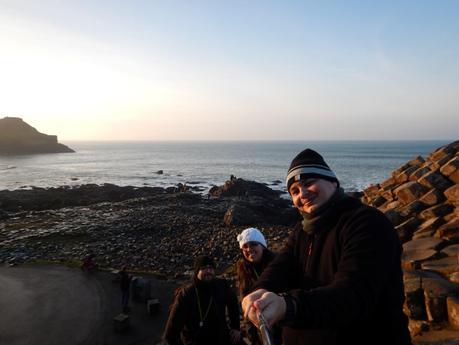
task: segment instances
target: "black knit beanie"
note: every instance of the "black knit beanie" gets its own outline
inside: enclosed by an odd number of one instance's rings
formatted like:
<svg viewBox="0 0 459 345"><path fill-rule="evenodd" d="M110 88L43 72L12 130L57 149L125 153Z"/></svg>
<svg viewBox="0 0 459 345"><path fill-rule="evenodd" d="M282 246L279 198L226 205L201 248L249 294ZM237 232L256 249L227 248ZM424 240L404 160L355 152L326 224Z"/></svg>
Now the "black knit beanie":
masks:
<svg viewBox="0 0 459 345"><path fill-rule="evenodd" d="M213 259L208 256L199 256L195 261L195 268L194 272L196 276L198 272L202 267L208 266L212 266L215 270L215 266L216 267L214 262Z"/></svg>
<svg viewBox="0 0 459 345"><path fill-rule="evenodd" d="M313 150L310 149L306 149L301 152L292 160L287 176L286 183L288 192L292 183L299 180L313 177L320 178L333 182L337 183L339 188L339 182L335 174L329 167L320 154Z"/></svg>

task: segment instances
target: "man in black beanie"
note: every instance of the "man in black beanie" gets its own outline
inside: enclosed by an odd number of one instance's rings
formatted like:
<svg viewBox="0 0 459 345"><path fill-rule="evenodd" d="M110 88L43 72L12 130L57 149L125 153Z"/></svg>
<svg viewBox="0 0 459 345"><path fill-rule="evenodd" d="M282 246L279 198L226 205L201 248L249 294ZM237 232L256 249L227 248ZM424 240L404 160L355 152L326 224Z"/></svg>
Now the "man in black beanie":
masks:
<svg viewBox="0 0 459 345"><path fill-rule="evenodd" d="M173 302L171 306L163 337L171 345L209 345L220 344L225 345L240 343L241 339L238 301L236 295L231 289L226 280L215 277L215 264L211 257L201 256L196 259L195 264L194 274L191 282L179 288L175 292ZM226 318L226 310L231 324L228 325Z"/></svg>
<svg viewBox="0 0 459 345"><path fill-rule="evenodd" d="M297 225L280 253L263 272L252 293L244 298L242 305L246 317L257 325L258 321L257 313L261 312L269 324L280 323L283 327L283 345L348 344L406 345L411 344L407 317L403 314L404 290L400 258L401 245L393 226L385 216L375 208L364 205L357 199L347 196L339 186L339 181L321 155L310 149L305 149L294 158L288 170L286 184L294 204L304 219Z"/></svg>

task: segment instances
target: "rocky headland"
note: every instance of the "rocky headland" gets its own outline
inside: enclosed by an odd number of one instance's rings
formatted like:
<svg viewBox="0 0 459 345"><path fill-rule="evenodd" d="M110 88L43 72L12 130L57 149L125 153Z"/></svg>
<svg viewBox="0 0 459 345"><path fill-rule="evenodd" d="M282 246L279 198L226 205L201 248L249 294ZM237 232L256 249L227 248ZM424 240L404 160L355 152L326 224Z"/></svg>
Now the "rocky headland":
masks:
<svg viewBox="0 0 459 345"><path fill-rule="evenodd" d="M7 155L46 153L58 153L75 152L71 149L63 144L58 143L57 136L53 135L47 135L39 132L20 118L14 117L6 117L0 120L0 154Z"/></svg>
<svg viewBox="0 0 459 345"><path fill-rule="evenodd" d="M269 246L275 250L281 246L291 227L299 218L290 201L264 185L232 176L223 186L212 188L206 196L195 192L189 186L180 184L169 188L133 187L120 187L111 184L9 191L0 191L0 263L12 265L30 261L78 262L88 254L94 254L98 265L108 268L118 268L125 264L132 270L153 272L168 279L180 279L190 275L194 256L205 253L213 256L222 272L231 277L231 269L239 254L235 235L248 226L260 227L267 237ZM459 152L459 142L454 142L434 151L426 157L416 157L394 171L387 180L367 188L361 193L362 201L378 208L392 221L404 247L403 262L406 298L405 311L410 318L410 330L414 336L429 329L459 330Z"/></svg>

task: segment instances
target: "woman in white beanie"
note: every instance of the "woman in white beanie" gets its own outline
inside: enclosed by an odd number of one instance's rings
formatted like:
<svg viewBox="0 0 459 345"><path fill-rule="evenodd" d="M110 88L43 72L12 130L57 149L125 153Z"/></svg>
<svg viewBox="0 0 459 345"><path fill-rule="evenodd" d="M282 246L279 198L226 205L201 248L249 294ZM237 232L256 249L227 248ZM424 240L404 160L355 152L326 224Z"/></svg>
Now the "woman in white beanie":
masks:
<svg viewBox="0 0 459 345"><path fill-rule="evenodd" d="M239 295L241 300L252 291L252 287L267 265L274 259L275 255L273 252L267 249L267 243L261 231L255 228L247 228L238 235L237 238L241 252L241 258L237 261L236 266ZM248 322L246 324L247 335L253 345L262 344L262 342L257 329L252 323ZM276 342L276 337L280 342L280 329L274 334L275 342Z"/></svg>

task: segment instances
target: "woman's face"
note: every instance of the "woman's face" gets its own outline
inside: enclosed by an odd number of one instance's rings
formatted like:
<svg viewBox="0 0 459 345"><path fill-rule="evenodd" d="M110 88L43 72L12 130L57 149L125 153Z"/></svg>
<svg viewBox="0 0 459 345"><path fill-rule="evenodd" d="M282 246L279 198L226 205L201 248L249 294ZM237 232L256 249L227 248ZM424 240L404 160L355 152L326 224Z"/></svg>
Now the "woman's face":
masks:
<svg viewBox="0 0 459 345"><path fill-rule="evenodd" d="M263 251L263 246L258 242L253 242L248 242L243 245L241 250L242 250L243 255L246 260L252 263L257 264L262 261Z"/></svg>

